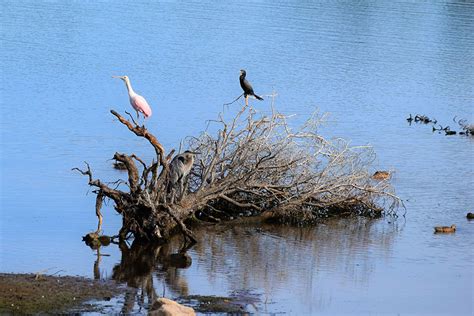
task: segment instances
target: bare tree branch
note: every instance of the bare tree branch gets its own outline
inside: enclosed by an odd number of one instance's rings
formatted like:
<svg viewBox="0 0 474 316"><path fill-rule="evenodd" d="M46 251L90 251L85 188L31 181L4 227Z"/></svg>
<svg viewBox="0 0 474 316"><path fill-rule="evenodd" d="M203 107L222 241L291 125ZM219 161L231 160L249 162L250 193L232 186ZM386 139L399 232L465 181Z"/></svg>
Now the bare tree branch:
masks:
<svg viewBox="0 0 474 316"><path fill-rule="evenodd" d="M134 133L138 136L146 138L150 143L154 147L156 155L161 165L165 166L166 165L164 148L156 138L153 134L152 134L143 126L141 127L135 124L134 126L127 120L114 110L109 111L120 120L120 122L128 127L128 129Z"/></svg>

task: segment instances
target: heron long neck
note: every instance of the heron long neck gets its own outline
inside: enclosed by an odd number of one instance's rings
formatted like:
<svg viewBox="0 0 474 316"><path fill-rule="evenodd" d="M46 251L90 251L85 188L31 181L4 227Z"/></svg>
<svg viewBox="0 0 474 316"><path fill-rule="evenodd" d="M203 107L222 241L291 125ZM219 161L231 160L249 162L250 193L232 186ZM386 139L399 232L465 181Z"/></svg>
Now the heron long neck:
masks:
<svg viewBox="0 0 474 316"><path fill-rule="evenodd" d="M185 168L187 174L191 169L194 163L194 157L186 157Z"/></svg>
<svg viewBox="0 0 474 316"><path fill-rule="evenodd" d="M134 95L135 94L136 94L133 89L132 87L129 79L126 79L125 82L129 95L130 96Z"/></svg>

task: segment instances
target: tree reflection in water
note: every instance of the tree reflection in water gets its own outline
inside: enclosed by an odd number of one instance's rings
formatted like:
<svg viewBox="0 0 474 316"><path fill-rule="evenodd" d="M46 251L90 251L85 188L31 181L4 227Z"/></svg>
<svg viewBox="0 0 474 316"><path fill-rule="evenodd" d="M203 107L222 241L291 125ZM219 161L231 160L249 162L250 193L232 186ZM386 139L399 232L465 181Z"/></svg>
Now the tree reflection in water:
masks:
<svg viewBox="0 0 474 316"><path fill-rule="evenodd" d="M255 289L262 294L262 300L281 304L283 300L292 305L308 306L307 302L311 302L312 310L322 310L333 301L333 296L341 290L349 288L358 289L367 288L370 283L370 278L378 264L392 256L393 242L403 226L402 220L389 223L360 217L353 218L330 219L312 227L293 227L267 224L259 225L232 224L227 226L218 225L212 232L209 228L196 231L198 242L190 252L194 260L195 269L206 275L209 284L224 284L227 292L243 289ZM304 313L309 312L309 308L299 312Z"/></svg>
<svg viewBox="0 0 474 316"><path fill-rule="evenodd" d="M180 276L180 269L185 269L191 266L192 259L186 254L184 250L173 252L174 247L173 243L161 245L152 243L147 244L133 243L130 248L124 241L118 245L121 251L121 261L113 269L112 278L118 282L123 283L134 290L126 293L124 305L121 312L126 313L132 312L136 302L140 309L146 309L148 305L154 301L157 296L156 290L154 286L154 271L158 278L163 280L168 288L181 295L188 295L188 285L185 279ZM167 293L161 293L163 297Z"/></svg>
<svg viewBox="0 0 474 316"><path fill-rule="evenodd" d="M137 312L137 308L144 309L159 295L171 298L199 295L231 296L235 293L245 293L249 291L261 297L254 310L261 311L268 309L285 310L286 305L299 306L298 313L309 313L325 310L337 296L344 292L355 290L367 289L370 279L380 262L385 261L392 255L393 241L403 227L401 220L390 223L357 217L355 218L331 219L312 227L292 227L277 225L247 223L243 221L204 227L195 230L198 243L186 253L180 250L180 238L173 239L171 243L162 245L133 243L131 247L124 243L120 244L121 260L113 269L112 278L132 288L127 294L122 309L123 313ZM98 256L94 268L94 275L99 275L98 268L101 256ZM194 261L192 267L186 274L181 269L191 268L191 255Z"/></svg>

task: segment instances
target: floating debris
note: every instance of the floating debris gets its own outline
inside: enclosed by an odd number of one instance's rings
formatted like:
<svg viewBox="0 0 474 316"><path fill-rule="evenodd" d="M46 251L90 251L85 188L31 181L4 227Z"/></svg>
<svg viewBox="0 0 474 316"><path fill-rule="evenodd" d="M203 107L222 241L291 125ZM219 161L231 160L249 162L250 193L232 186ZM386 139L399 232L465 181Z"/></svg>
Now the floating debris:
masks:
<svg viewBox="0 0 474 316"><path fill-rule="evenodd" d="M459 125L462 129L462 131L458 133L461 135L471 136L474 136L474 124L469 124L466 119L460 119L456 121L456 115L453 119L453 121Z"/></svg>
<svg viewBox="0 0 474 316"><path fill-rule="evenodd" d="M442 127L441 125L437 125L440 127L438 128L437 129L434 125L432 128L433 133L434 132L437 131L442 132L444 131L446 136L452 135L456 135L457 133L456 131L452 131L450 128L450 126Z"/></svg>
<svg viewBox="0 0 474 316"><path fill-rule="evenodd" d="M431 120L428 116L424 115L419 115L417 114L414 119L414 121L418 123L418 122L426 124L431 123L436 124L437 122L437 120L435 119ZM411 118L411 113L410 116Z"/></svg>
<svg viewBox="0 0 474 316"><path fill-rule="evenodd" d="M442 125L438 124L438 128L436 127L437 121L436 119L432 119L425 115L416 114L413 118L412 114L409 114L409 117L406 119L411 126L412 122L426 124L431 123L433 124L432 129L433 132L437 131L440 133L444 132L445 136L458 135L456 134L470 136L474 136L474 124L468 124L466 119L456 120L456 117L453 118L453 121L459 125L463 130L458 132L454 130L451 130L450 126L443 127Z"/></svg>

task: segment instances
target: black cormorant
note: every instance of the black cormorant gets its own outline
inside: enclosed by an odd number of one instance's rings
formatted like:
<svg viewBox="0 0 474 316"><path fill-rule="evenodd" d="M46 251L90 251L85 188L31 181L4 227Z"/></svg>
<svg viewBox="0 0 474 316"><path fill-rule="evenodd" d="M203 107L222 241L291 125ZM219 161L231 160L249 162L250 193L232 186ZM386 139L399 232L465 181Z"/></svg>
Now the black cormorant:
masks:
<svg viewBox="0 0 474 316"><path fill-rule="evenodd" d="M255 94L253 89L250 83L246 79L246 71L244 70L240 70L240 75L239 80L240 78L240 84L244 92L244 94L246 105L248 105L248 96L253 96L257 99L259 100L263 100L263 98Z"/></svg>

